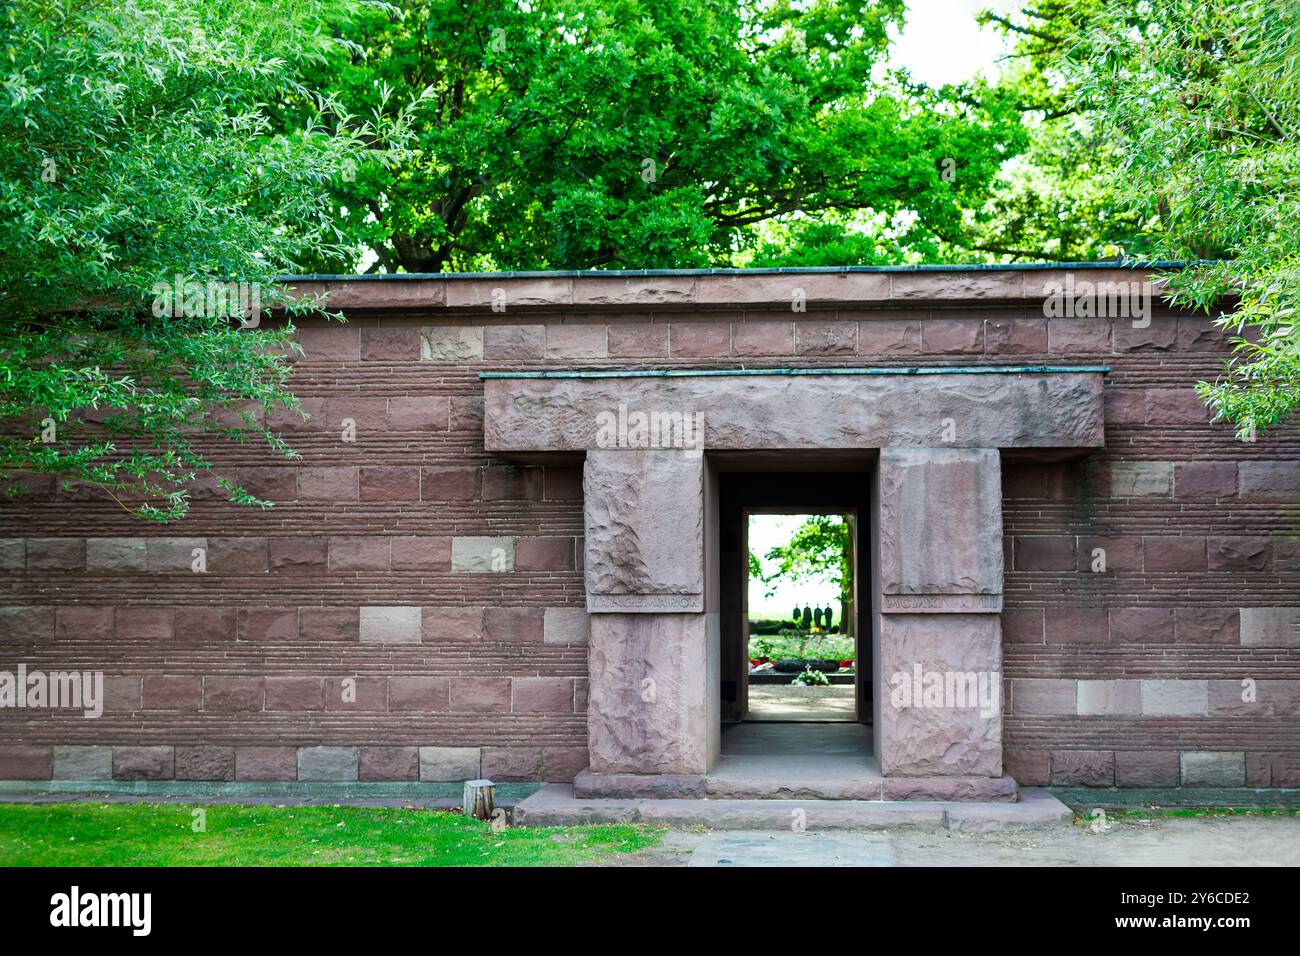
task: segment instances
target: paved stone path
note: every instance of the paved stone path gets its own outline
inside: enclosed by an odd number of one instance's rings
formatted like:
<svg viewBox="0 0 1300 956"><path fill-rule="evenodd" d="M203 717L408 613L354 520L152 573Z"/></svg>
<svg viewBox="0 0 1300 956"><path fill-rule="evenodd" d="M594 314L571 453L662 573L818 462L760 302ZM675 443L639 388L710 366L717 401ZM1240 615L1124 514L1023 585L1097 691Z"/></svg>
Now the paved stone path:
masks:
<svg viewBox="0 0 1300 956"><path fill-rule="evenodd" d="M1100 831L1084 826L1068 826L1028 832L964 833L945 831L834 832L678 831L667 833L660 848L610 860L608 865L785 867L902 866L1186 866L1198 867L1300 866L1300 815L1244 817L1152 818L1143 822L1115 822Z"/></svg>
<svg viewBox="0 0 1300 956"><path fill-rule="evenodd" d="M894 854L887 836L880 834L730 832L709 834L694 848L687 865L693 867L730 866L753 867L784 866L832 867L874 866L895 866Z"/></svg>

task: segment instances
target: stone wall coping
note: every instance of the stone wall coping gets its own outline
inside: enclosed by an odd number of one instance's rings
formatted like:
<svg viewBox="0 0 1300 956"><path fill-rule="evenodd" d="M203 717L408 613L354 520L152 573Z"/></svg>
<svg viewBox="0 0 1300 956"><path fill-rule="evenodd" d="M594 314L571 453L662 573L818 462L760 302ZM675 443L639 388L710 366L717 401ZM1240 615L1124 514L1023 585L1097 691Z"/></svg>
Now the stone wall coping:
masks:
<svg viewBox="0 0 1300 956"><path fill-rule="evenodd" d="M1146 264L1092 263L951 266L947 265L814 267L798 269L721 269L345 275L297 275L280 277L291 296L321 299L326 307L355 312L452 314L643 311L794 310L794 315L839 308L919 307L928 303L971 305L1031 303L1089 286L1119 290L1140 286L1157 293L1164 285L1153 276L1181 267L1172 261Z"/></svg>
<svg viewBox="0 0 1300 956"><path fill-rule="evenodd" d="M869 273L1019 271L1107 269L1154 270L1186 268L1190 263L1176 260L1161 260L1148 263L1123 262L1105 261L1004 264L1000 263L815 266L803 267L595 270L532 270L492 272L322 274L291 274L281 277L283 281L405 281L503 278L563 278L642 277L667 276L674 277L720 275L732 276L761 275Z"/></svg>
<svg viewBox="0 0 1300 956"><path fill-rule="evenodd" d="M778 376L884 375L1003 374L1055 374L1092 373L1109 374L1109 366L991 366L874 367L856 368L841 367L750 369L641 369L637 370L603 369L480 372L478 379L578 379Z"/></svg>

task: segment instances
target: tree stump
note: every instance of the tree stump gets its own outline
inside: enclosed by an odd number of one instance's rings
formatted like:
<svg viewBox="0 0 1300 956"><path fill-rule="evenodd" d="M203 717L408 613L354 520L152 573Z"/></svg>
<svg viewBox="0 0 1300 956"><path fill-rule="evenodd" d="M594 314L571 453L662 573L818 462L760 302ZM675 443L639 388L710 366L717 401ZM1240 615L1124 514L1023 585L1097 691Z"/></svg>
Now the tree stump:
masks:
<svg viewBox="0 0 1300 956"><path fill-rule="evenodd" d="M463 813L468 817L481 820L487 820L491 818L495 807L495 786L491 780L482 779L468 781L464 784L463 797Z"/></svg>

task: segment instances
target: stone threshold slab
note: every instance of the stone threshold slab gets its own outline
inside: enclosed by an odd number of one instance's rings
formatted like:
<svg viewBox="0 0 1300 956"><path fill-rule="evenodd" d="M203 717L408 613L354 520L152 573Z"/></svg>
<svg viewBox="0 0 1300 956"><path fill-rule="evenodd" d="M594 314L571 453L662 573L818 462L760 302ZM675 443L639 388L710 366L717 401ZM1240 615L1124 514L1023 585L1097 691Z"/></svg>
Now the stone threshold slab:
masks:
<svg viewBox="0 0 1300 956"><path fill-rule="evenodd" d="M776 764L769 773L750 770L756 760L736 761L736 771L698 775L653 774L601 774L585 770L576 776L572 788L579 799L694 799L869 801L913 801L1016 802L1019 791L1016 781L1008 775L1000 778L974 777L883 777L872 771L792 775L781 771L779 757L768 762Z"/></svg>
<svg viewBox="0 0 1300 956"><path fill-rule="evenodd" d="M1068 825L1074 817L1070 808L1044 789L1025 789L1017 802L878 801L838 800L591 799L576 798L571 785L549 784L516 806L512 821L519 826L569 826L588 823L636 823L673 828L701 827L724 830L866 830L899 828L975 832L1047 828Z"/></svg>

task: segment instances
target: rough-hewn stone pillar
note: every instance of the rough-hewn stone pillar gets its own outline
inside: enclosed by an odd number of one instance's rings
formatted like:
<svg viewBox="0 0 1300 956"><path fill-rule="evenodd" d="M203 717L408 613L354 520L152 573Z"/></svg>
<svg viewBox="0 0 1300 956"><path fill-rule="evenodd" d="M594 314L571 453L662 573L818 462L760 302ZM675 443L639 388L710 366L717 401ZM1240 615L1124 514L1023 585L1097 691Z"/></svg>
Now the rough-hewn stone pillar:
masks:
<svg viewBox="0 0 1300 956"><path fill-rule="evenodd" d="M878 468L877 505L878 619L874 640L877 644L876 745L882 771L886 776L1002 776L1002 730L1000 618L1003 574L1000 462L997 449L891 447L882 449Z"/></svg>
<svg viewBox="0 0 1300 956"><path fill-rule="evenodd" d="M716 614L705 613L705 464L701 452L684 450L602 450L589 451L584 469L587 605L592 614L589 651L590 691L588 713L591 770L598 773L705 773L716 753L718 628Z"/></svg>

